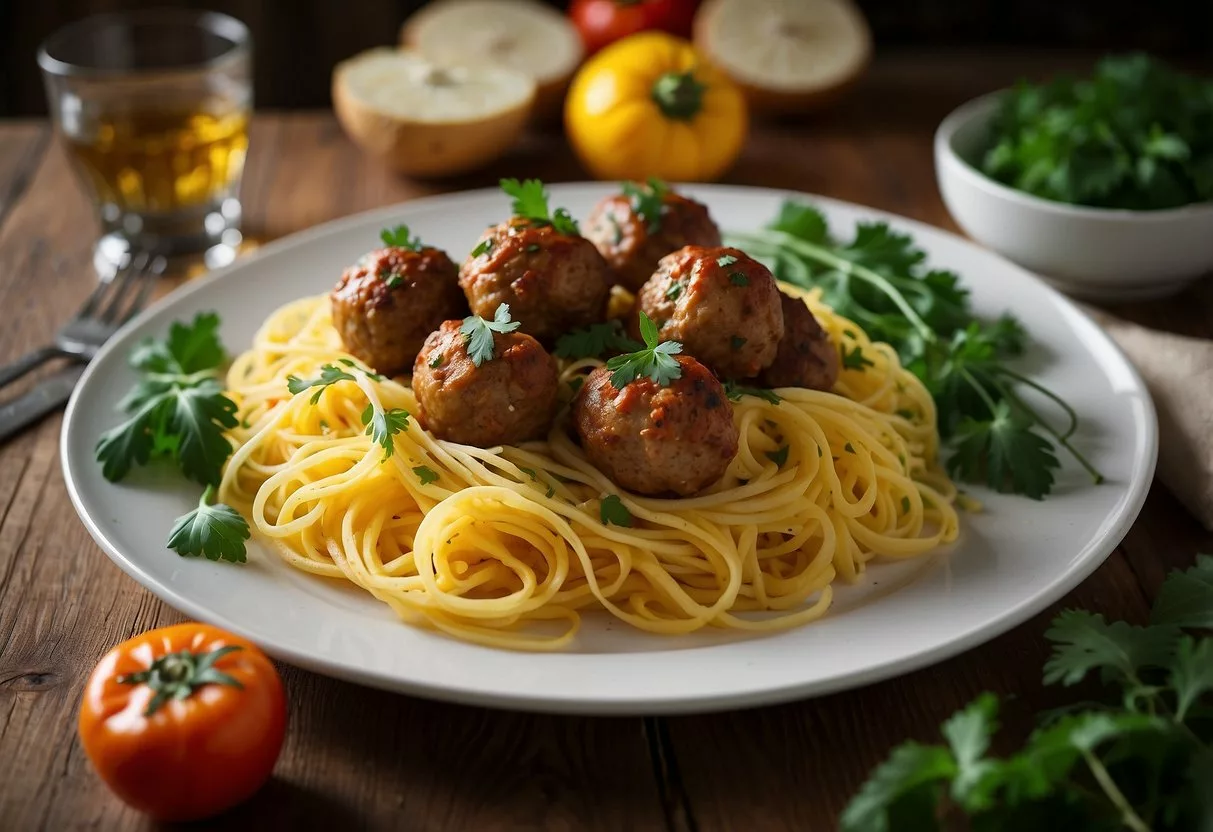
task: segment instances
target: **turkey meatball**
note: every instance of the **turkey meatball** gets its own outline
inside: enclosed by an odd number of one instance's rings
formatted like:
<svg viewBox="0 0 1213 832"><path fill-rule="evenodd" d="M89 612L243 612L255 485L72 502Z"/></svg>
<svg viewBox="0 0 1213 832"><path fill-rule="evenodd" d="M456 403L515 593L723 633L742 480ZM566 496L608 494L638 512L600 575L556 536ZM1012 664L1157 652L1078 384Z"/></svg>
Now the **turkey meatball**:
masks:
<svg viewBox="0 0 1213 832"><path fill-rule="evenodd" d="M611 384L611 370L601 366L587 376L573 403L572 420L586 455L595 466L623 488L638 494L691 496L720 479L738 451L739 434L725 390L710 370L688 355L676 356L682 375L665 388L645 375L631 381L621 391Z"/></svg>
<svg viewBox="0 0 1213 832"><path fill-rule="evenodd" d="M416 358L412 386L420 407L418 419L422 426L441 439L481 447L514 444L547 436L557 405L558 372L556 362L532 336L519 332L493 333L493 357L477 366L468 353L460 321L448 320L429 336Z"/></svg>
<svg viewBox="0 0 1213 832"><path fill-rule="evenodd" d="M719 230L703 204L665 189L660 198L660 214L654 218L645 216L638 212L636 198L621 194L607 197L599 202L585 223L585 236L594 243L613 271L615 282L634 293L651 277L662 257L687 245L721 246L721 236Z"/></svg>
<svg viewBox="0 0 1213 832"><path fill-rule="evenodd" d="M384 375L397 375L408 371L428 335L444 320L464 316L468 307L459 287L457 268L444 252L435 248L389 247L373 251L345 270L330 295L332 322L348 352Z"/></svg>
<svg viewBox="0 0 1213 832"><path fill-rule="evenodd" d="M609 268L593 244L583 237L561 233L549 225L537 225L526 219L516 217L487 231L461 269L459 279L473 313L489 319L501 303L509 303L513 319L520 322L524 331L548 345L564 332L604 320L612 279Z"/></svg>
<svg viewBox="0 0 1213 832"><path fill-rule="evenodd" d="M760 373L757 379L759 385L767 387L798 387L828 391L832 389L840 373L840 356L838 350L815 317L802 300L780 293L784 324L784 334L779 343L775 360Z"/></svg>
<svg viewBox="0 0 1213 832"><path fill-rule="evenodd" d="M687 246L662 258L657 271L642 287L638 296L638 307L659 326L659 339L680 341L686 351L724 378L748 378L756 375L775 359L784 328L779 289L767 267L735 248Z"/></svg>

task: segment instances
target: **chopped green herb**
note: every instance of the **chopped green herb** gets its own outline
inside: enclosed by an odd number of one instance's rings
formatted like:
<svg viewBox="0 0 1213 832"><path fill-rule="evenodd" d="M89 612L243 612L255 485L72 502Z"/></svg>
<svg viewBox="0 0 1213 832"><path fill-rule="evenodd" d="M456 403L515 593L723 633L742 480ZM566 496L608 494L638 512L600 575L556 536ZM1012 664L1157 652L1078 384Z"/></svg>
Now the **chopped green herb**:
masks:
<svg viewBox="0 0 1213 832"><path fill-rule="evenodd" d="M768 459L775 463L777 467L782 467L787 461L790 449L788 445L783 445L775 451L769 451L765 453Z"/></svg>
<svg viewBox="0 0 1213 832"><path fill-rule="evenodd" d="M546 492L545 497L550 499L555 493L555 488L550 483Z"/></svg>
<svg viewBox="0 0 1213 832"><path fill-rule="evenodd" d="M437 481L440 477L437 473L427 466L422 465L412 468L413 473L417 476L422 486L430 484Z"/></svg>
<svg viewBox="0 0 1213 832"><path fill-rule="evenodd" d="M615 495L608 495L602 499L600 506L600 519L603 525L612 524L623 527L631 527L633 523L633 518L629 510L623 504L619 496Z"/></svg>
<svg viewBox="0 0 1213 832"><path fill-rule="evenodd" d="M750 396L762 399L772 404L778 405L783 400L771 389L748 387L740 385L734 380L728 379L723 384L727 397L733 401L738 401L744 396Z"/></svg>
<svg viewBox="0 0 1213 832"><path fill-rule="evenodd" d="M730 272L729 277L730 281L734 286L743 287L749 286L750 280L743 272Z"/></svg>
<svg viewBox="0 0 1213 832"><path fill-rule="evenodd" d="M661 230L664 199L669 190L663 181L651 176L644 185L631 182L622 182L621 186L623 193L630 198L633 211L645 221L647 234L654 234Z"/></svg>
<svg viewBox="0 0 1213 832"><path fill-rule="evenodd" d="M676 300L681 295L683 287L681 282L677 281L673 281L667 289L665 293L665 297L670 300Z"/></svg>
<svg viewBox="0 0 1213 832"><path fill-rule="evenodd" d="M324 390L331 385L340 381L355 381L356 377L332 364L326 364L321 367L320 375L316 378L308 380L301 379L293 375L287 375L288 391L294 396L311 388L316 388L315 392L310 399L310 403L314 405L318 402Z"/></svg>
<svg viewBox="0 0 1213 832"><path fill-rule="evenodd" d="M613 230L613 236L612 240L613 244L617 245L621 243L623 238L623 232L619 223L613 214L608 214L607 219Z"/></svg>
<svg viewBox="0 0 1213 832"><path fill-rule="evenodd" d="M537 474L534 469L519 466L519 470L528 475L532 481L538 482L538 478Z"/></svg>
<svg viewBox="0 0 1213 832"><path fill-rule="evenodd" d="M384 246L409 249L415 251L419 251L424 247L418 237L410 237L408 225L401 224L389 229L384 229L379 233Z"/></svg>
<svg viewBox="0 0 1213 832"><path fill-rule="evenodd" d="M522 182L514 178L500 179L500 186L503 191L513 198L512 209L514 215L527 220L534 225L551 225L559 233L569 235L579 235L578 225L565 208L558 208L554 213L550 212L548 197L542 181L535 179L528 179Z"/></svg>
<svg viewBox="0 0 1213 832"><path fill-rule="evenodd" d="M486 237L479 242L471 252L471 256L475 258L491 252L494 246L495 242L492 237Z"/></svg>
<svg viewBox="0 0 1213 832"><path fill-rule="evenodd" d="M541 250L541 246L537 243L531 243L526 246L526 252L531 253L536 253Z"/></svg>
<svg viewBox="0 0 1213 832"><path fill-rule="evenodd" d="M428 367L436 369L442 366L445 361L445 356L441 353L437 353L428 363Z"/></svg>
<svg viewBox="0 0 1213 832"><path fill-rule="evenodd" d="M909 513L911 506L911 502L908 496L903 496L900 502L902 513Z"/></svg>
<svg viewBox="0 0 1213 832"><path fill-rule="evenodd" d="M853 454L857 453L856 452L851 442L847 442L844 446L844 450L849 453Z"/></svg>
<svg viewBox="0 0 1213 832"><path fill-rule="evenodd" d="M840 345L842 367L846 369L862 371L867 367L874 366L874 362L867 358L864 354L860 346L855 346L852 350L848 350L846 344Z"/></svg>
<svg viewBox="0 0 1213 832"><path fill-rule="evenodd" d="M571 331L564 334L557 341L554 353L558 357L575 360L590 357L598 357L608 351L620 350L630 352L642 349L643 345L636 343L624 334L622 325L617 319L608 322L593 324L584 328Z"/></svg>

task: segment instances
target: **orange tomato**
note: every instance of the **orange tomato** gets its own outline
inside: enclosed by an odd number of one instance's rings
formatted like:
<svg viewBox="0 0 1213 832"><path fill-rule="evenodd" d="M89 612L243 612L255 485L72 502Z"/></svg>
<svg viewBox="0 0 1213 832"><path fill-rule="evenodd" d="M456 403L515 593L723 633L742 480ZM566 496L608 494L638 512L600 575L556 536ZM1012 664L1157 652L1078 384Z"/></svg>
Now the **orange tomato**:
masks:
<svg viewBox="0 0 1213 832"><path fill-rule="evenodd" d="M286 728L286 705L282 683L270 659L251 642L205 624L188 623L149 631L114 647L97 665L87 684L77 726L84 750L103 780L127 804L160 820L191 820L217 814L247 799L269 778L279 753Z"/></svg>

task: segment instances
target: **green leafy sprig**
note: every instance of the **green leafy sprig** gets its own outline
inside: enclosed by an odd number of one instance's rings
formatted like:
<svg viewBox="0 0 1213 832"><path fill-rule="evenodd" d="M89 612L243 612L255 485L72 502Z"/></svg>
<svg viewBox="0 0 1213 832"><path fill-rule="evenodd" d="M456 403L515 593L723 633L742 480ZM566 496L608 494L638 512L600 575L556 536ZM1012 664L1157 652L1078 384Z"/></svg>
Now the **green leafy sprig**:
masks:
<svg viewBox="0 0 1213 832"><path fill-rule="evenodd" d="M380 236L384 246L408 249L414 251L420 251L424 246L419 237L411 236L409 227L403 223L392 228L381 229Z"/></svg>
<svg viewBox="0 0 1213 832"><path fill-rule="evenodd" d="M621 182L622 193L630 199L632 209L645 223L647 234L654 234L661 231L664 206L664 199L670 190L663 181L655 177L649 177L646 183Z"/></svg>
<svg viewBox="0 0 1213 832"><path fill-rule="evenodd" d="M513 198L512 209L514 216L523 218L533 225L540 226L550 225L559 233L569 235L580 235L579 226L565 208L557 208L554 213L549 210L549 198L542 181L537 179L528 179L521 182L513 178L500 179L500 187L505 193Z"/></svg>
<svg viewBox="0 0 1213 832"><path fill-rule="evenodd" d="M658 327L642 310L639 315L641 333L645 343L645 348L632 353L616 356L607 361L606 366L612 373L610 381L613 387L621 389L638 377L644 376L650 378L660 386L667 386L673 381L681 377L681 368L674 356L682 351L682 345L674 341L658 342Z"/></svg>
<svg viewBox="0 0 1213 832"><path fill-rule="evenodd" d="M477 367L494 358L494 333L507 334L520 328L520 322L511 321L509 304L501 303L496 310L493 321L489 321L476 315L469 316L463 320L459 330L464 339L466 350L473 363Z"/></svg>
<svg viewBox="0 0 1213 832"><path fill-rule="evenodd" d="M558 338L554 353L558 357L574 360L600 356L609 351L618 351L633 352L643 349L643 345L626 336L621 323L616 319L568 332Z"/></svg>
<svg viewBox="0 0 1213 832"><path fill-rule="evenodd" d="M1148 832L1182 832L1211 828L1213 812L1213 636L1182 632L1186 628L1208 630L1213 621L1213 556L1200 556L1194 568L1169 575L1154 605L1149 626L1140 627L1076 609L1061 612L1045 635L1055 645L1043 672L1045 684L1075 685L1094 674L1118 693L1106 703L1097 702L1051 714L1019 750L1007 758L988 755L997 724L998 700L985 693L942 724L943 746L908 742L894 749L855 796L840 818L843 832L964 829L983 830L1067 829Z"/></svg>
<svg viewBox="0 0 1213 832"><path fill-rule="evenodd" d="M993 323L977 319L971 310L968 295L956 273L924 266L925 256L908 235L894 231L885 222L859 223L849 243L831 238L824 214L811 205L785 201L776 219L761 232L731 235L734 243L768 264L781 280L807 288L821 287L825 303L865 328L872 339L888 342L897 350L904 366L922 380L937 403L938 427L949 451L946 464L951 475L973 482L981 482L997 490L1042 499L1051 491L1059 465L1054 446L1064 449L1099 483L1101 474L1069 441L1078 427L1078 415L1059 396L1010 368L1006 360L1022 353L1026 336L1020 323L1007 315ZM1066 425L1058 428L1022 395L1025 388L1045 397L1063 413ZM842 358L847 369L862 369L867 359L860 353L844 352Z"/></svg>

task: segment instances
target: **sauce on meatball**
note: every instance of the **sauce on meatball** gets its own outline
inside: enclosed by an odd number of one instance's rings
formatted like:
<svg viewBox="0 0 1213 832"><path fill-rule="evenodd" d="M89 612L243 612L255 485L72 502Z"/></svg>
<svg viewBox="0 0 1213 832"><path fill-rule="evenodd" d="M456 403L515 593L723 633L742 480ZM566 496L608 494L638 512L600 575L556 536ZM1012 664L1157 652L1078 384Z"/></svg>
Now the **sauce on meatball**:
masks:
<svg viewBox="0 0 1213 832"><path fill-rule="evenodd" d="M522 324L522 329L544 343L551 344L562 333L603 320L613 280L608 266L592 243L583 237L559 232L552 226L517 217L487 230L460 271L459 280L473 313L489 318L502 302L509 304L514 319Z"/></svg>
<svg viewBox="0 0 1213 832"><path fill-rule="evenodd" d="M558 386L558 370L555 360L533 337L520 331L493 334L493 357L477 366L468 354L460 320L447 320L427 338L414 363L412 387L421 409L417 416L422 426L441 439L479 447L514 444L547 436L556 410Z"/></svg>
<svg viewBox="0 0 1213 832"><path fill-rule="evenodd" d="M766 267L736 248L687 246L662 258L657 271L642 287L637 297L637 307L658 324L660 340L675 340L683 344L685 352L693 355L723 378L738 379L753 377L774 360L784 331L781 295L774 277Z"/></svg>
<svg viewBox="0 0 1213 832"><path fill-rule="evenodd" d="M468 308L459 287L456 266L443 251L430 247L419 248L389 247L370 252L344 271L330 296L332 322L348 352L384 375L397 375L408 371L427 336L444 320L462 317Z"/></svg>
<svg viewBox="0 0 1213 832"><path fill-rule="evenodd" d="M572 421L588 459L618 485L636 494L692 496L721 478L738 451L739 435L725 389L709 369L688 355L677 355L681 376L666 387L643 375L617 390L611 383L611 370L600 366L587 376L573 402Z"/></svg>
<svg viewBox="0 0 1213 832"><path fill-rule="evenodd" d="M662 257L687 245L721 246L720 231L703 204L666 189L660 196L660 215L655 218L643 216L637 209L635 198L622 194L606 197L597 204L585 222L585 235L598 249L611 268L616 282L635 293L652 275Z"/></svg>

